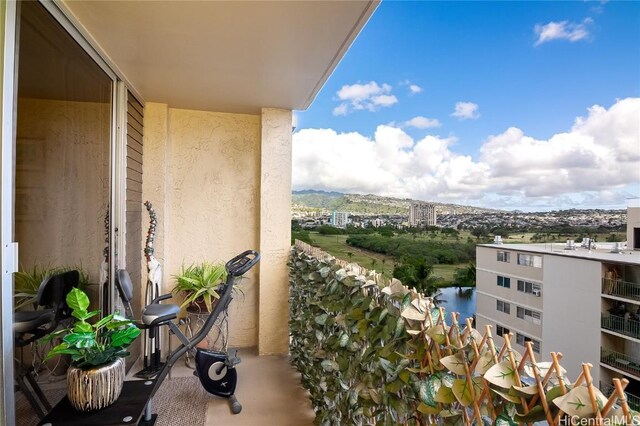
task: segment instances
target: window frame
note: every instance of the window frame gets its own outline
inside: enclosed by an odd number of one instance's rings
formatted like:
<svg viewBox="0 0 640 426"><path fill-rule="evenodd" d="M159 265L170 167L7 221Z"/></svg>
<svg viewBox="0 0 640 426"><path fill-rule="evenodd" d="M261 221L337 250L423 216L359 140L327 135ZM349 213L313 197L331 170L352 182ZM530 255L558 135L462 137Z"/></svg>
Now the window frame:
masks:
<svg viewBox="0 0 640 426"><path fill-rule="evenodd" d="M500 299L496 299L496 310L505 314L510 315L510 303L502 300ZM502 305L502 308L499 307Z"/></svg>
<svg viewBox="0 0 640 426"><path fill-rule="evenodd" d="M510 289L510 284L511 280L510 277L506 277L501 275L497 275L496 278L496 282L499 287L507 288Z"/></svg>
<svg viewBox="0 0 640 426"><path fill-rule="evenodd" d="M510 263L510 254L512 254L508 251L499 250L498 252L497 250L497 261L499 262Z"/></svg>

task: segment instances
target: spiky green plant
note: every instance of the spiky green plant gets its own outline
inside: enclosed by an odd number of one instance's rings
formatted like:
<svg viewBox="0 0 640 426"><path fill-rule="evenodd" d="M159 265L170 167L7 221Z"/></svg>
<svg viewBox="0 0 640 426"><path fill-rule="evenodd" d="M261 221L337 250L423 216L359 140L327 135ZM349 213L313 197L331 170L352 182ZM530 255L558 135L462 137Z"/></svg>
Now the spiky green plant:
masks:
<svg viewBox="0 0 640 426"><path fill-rule="evenodd" d="M78 287L82 289L86 287L89 283L88 275L84 272L81 266L60 266L54 267L49 265L45 266L34 264L30 270L22 270L14 274L14 310L18 310L30 305L37 309L37 296L38 290L42 282L48 277L72 270L78 270L80 275Z"/></svg>
<svg viewBox="0 0 640 426"><path fill-rule="evenodd" d="M218 291L219 285L225 281L227 277L227 272L224 264L205 261L198 264L192 264L188 266L183 265L179 274L173 276L177 283L172 290L173 295L181 294L185 297L181 307L186 307L201 300L204 301L207 311L211 313L214 301L220 298Z"/></svg>

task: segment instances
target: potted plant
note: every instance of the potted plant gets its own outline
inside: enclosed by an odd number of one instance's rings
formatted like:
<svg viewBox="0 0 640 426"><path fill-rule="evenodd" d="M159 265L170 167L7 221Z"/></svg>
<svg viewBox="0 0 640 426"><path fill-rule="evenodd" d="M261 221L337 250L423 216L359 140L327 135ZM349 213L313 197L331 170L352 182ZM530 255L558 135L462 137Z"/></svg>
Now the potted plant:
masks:
<svg viewBox="0 0 640 426"><path fill-rule="evenodd" d="M40 309L37 302L37 294L42 283L49 277L73 270L79 271L79 279L78 286L81 290L89 285L89 277L80 266L54 266L48 265L46 266L35 264L31 269L18 271L14 275L14 311L27 310L33 309L34 310ZM51 372L50 380L66 375L67 369L71 359L67 356L62 357L54 363L44 364L45 353L50 347L39 345L34 345L28 355L26 361L31 363L33 368L38 371L45 367ZM21 353L22 362L25 362L24 355ZM59 342L55 342L51 344L56 344Z"/></svg>
<svg viewBox="0 0 640 426"><path fill-rule="evenodd" d="M224 264L205 261L199 264L192 264L187 267L183 265L179 274L174 276L176 284L172 290L173 295L180 294L185 297L181 307L186 307L188 311L198 313L206 313L211 312L220 296L218 292L219 285L226 280L227 274L226 269Z"/></svg>
<svg viewBox="0 0 640 426"><path fill-rule="evenodd" d="M141 332L131 321L116 312L90 324L87 320L98 315L100 311L87 311L90 303L88 296L80 289L74 288L66 297L67 304L72 310L72 315L76 320L72 327L60 330L48 336L46 340L62 337L62 342L49 351L45 360L60 355L67 354L71 356L72 364L67 372L67 386L68 396L72 406L81 412L101 409L116 401L121 392L125 376L125 364L123 358L130 354L126 349Z"/></svg>
<svg viewBox="0 0 640 426"><path fill-rule="evenodd" d="M214 308L220 297L218 287L227 279L227 273L224 263L204 262L187 266L183 265L179 274L174 276L176 283L171 292L175 295L180 294L185 298L180 307L187 309L187 333L193 335L202 327L208 315ZM221 315L218 319L205 339L199 343L198 347L210 350L226 350L228 331L228 323L225 315ZM192 357L188 353L185 362L190 369L195 367Z"/></svg>
<svg viewBox="0 0 640 426"><path fill-rule="evenodd" d="M48 277L73 270L77 270L80 275L79 288L85 288L89 283L89 279L86 273L78 266L60 266L56 267L48 266L42 266L35 264L31 270L22 270L14 274L14 312L31 305L35 310L37 307L36 300L38 291L41 284Z"/></svg>

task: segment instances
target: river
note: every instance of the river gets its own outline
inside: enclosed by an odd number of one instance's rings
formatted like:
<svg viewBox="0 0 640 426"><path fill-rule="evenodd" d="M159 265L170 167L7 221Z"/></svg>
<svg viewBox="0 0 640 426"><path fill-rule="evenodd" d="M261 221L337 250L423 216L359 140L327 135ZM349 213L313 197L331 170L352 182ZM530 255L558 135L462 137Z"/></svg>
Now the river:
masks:
<svg viewBox="0 0 640 426"><path fill-rule="evenodd" d="M440 298L447 301L441 304L447 312L447 321L450 325L451 321L449 314L451 312L458 312L460 315L458 323L461 325L465 324L467 318L472 318L476 311L476 295L475 288L463 288L461 294L457 287L440 288L442 295Z"/></svg>

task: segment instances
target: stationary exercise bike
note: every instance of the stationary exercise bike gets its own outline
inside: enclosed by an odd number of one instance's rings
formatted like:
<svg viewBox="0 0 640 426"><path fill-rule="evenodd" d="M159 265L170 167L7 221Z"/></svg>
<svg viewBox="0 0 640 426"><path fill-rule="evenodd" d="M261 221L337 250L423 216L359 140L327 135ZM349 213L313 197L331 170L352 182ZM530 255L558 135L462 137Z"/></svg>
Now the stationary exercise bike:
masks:
<svg viewBox="0 0 640 426"><path fill-rule="evenodd" d="M144 418L140 421L139 425L149 426L154 424L157 415L152 413L151 401L153 397L177 360L187 352L192 350L205 338L220 315L226 311L232 299L233 286L236 279L246 273L260 261L260 255L256 251L248 250L229 260L226 264L227 278L225 283L221 283L219 290L220 299L205 321L201 329L190 340L172 320L176 319L180 309L178 305L172 304L161 304L160 302L171 297L171 294L162 295L155 299L142 310L142 319L136 324L141 328L152 329L156 334L160 326L167 325L171 333L175 335L181 343L176 349L169 354L164 364L162 364L155 379L148 381L151 388L144 412ZM235 396L235 391L237 380L237 373L234 367L240 362L236 352L211 351L197 348L195 358L196 368L195 372L205 390L215 395L228 398L230 402L232 411L235 415L240 412L242 408ZM117 287L124 304L127 315L131 313L130 302L132 298L133 286L126 270L119 270L118 274Z"/></svg>

